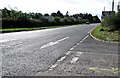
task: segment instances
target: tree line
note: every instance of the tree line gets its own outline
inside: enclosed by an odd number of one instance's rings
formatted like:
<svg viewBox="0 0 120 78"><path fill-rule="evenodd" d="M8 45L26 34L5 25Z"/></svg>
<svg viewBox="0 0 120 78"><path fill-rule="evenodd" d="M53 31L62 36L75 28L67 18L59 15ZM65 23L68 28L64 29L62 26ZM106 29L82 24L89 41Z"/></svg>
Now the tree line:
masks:
<svg viewBox="0 0 120 78"><path fill-rule="evenodd" d="M0 22L2 22L2 26L3 30L5 28L23 28L36 27L51 26L59 26L57 25L61 26L66 25L81 24L88 22L93 23L99 23L101 22L97 15L96 16L92 16L92 14L87 14L89 13L82 14L82 13L70 15L68 11L67 11L65 15L64 15L59 11L50 14L50 15L46 13L46 14L36 13L31 12L29 13L24 13L21 11L17 11L13 9L9 10L6 8L2 9L1 9L2 19L0 19Z"/></svg>

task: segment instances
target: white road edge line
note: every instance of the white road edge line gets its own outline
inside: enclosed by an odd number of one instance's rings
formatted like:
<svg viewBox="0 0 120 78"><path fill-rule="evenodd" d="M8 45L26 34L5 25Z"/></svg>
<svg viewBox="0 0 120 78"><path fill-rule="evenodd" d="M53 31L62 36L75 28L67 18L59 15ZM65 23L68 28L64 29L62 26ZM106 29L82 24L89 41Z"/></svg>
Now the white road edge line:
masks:
<svg viewBox="0 0 120 78"><path fill-rule="evenodd" d="M63 38L54 42L49 42L51 43L46 44L39 48L41 49L52 46L58 44L60 42L65 40L69 38L70 37L66 37L64 38Z"/></svg>
<svg viewBox="0 0 120 78"><path fill-rule="evenodd" d="M59 64L56 64L52 65L49 69L49 70L53 70L53 68L54 68Z"/></svg>
<svg viewBox="0 0 120 78"><path fill-rule="evenodd" d="M96 27L95 27L89 31L88 34L92 32Z"/></svg>
<svg viewBox="0 0 120 78"><path fill-rule="evenodd" d="M58 60L56 61L58 62L62 61L67 57L65 56L62 57Z"/></svg>
<svg viewBox="0 0 120 78"><path fill-rule="evenodd" d="M73 50L75 48L73 47L69 50Z"/></svg>
<svg viewBox="0 0 120 78"><path fill-rule="evenodd" d="M59 60L58 59L56 63L51 66L48 70L52 70L57 66L59 62L63 61L66 57L67 56L65 56L61 57Z"/></svg>
<svg viewBox="0 0 120 78"><path fill-rule="evenodd" d="M76 46L74 46L69 50L73 50L77 45L74 45Z"/></svg>
<svg viewBox="0 0 120 78"><path fill-rule="evenodd" d="M77 46L81 43L77 43L77 45L75 46Z"/></svg>
<svg viewBox="0 0 120 78"><path fill-rule="evenodd" d="M70 51L69 51L64 54L67 55L68 55L72 52Z"/></svg>
<svg viewBox="0 0 120 78"><path fill-rule="evenodd" d="M85 39L89 37L89 35L87 35L87 36L83 38L80 42L82 43Z"/></svg>

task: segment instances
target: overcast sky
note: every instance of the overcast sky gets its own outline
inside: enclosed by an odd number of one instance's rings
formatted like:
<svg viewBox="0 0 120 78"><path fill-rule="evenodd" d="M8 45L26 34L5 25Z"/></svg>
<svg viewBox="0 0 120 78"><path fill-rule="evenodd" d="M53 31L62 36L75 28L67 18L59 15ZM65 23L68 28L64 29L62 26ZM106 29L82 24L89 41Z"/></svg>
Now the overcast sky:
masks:
<svg viewBox="0 0 120 78"><path fill-rule="evenodd" d="M0 9L3 9L5 7L9 8L9 6L14 9L16 6L17 8L17 10L21 10L21 11L29 13L30 12L38 12L44 14L46 13L51 14L53 12L57 12L59 9L64 15L68 10L70 14L83 13L91 13L93 15L98 15L100 18L101 13L104 9L105 6L107 8L104 10L109 10L107 11L111 10L112 1L114 1L112 0L0 0ZM117 8L118 1L120 1L120 0L114 0L115 1L115 11Z"/></svg>

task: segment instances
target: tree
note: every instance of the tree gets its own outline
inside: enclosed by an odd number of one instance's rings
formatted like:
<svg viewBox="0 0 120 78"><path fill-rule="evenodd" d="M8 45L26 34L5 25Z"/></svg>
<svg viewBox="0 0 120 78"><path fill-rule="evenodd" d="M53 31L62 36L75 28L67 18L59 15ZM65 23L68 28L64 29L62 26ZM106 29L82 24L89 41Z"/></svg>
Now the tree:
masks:
<svg viewBox="0 0 120 78"><path fill-rule="evenodd" d="M51 16L55 17L56 15L56 13L51 13Z"/></svg>
<svg viewBox="0 0 120 78"><path fill-rule="evenodd" d="M47 13L43 15L46 17L47 16L51 16Z"/></svg>
<svg viewBox="0 0 120 78"><path fill-rule="evenodd" d="M68 17L69 17L69 12L67 11L65 16Z"/></svg>
<svg viewBox="0 0 120 78"><path fill-rule="evenodd" d="M44 26L63 25L68 25L77 24L86 23L88 21L96 23L97 21L97 23L100 22L99 18L96 16L92 16L92 14L86 14L88 13L84 14L80 13L78 14L70 15L68 11L67 10L66 15L64 15L59 11L56 12L58 13L51 13L51 15L47 14L47 13L43 15L40 13L33 13L35 12L29 13L24 13L21 11L17 11L13 9L9 10L6 8L5 8L1 10L3 12L0 14L3 14L2 18L3 24L4 25L3 28L13 28L22 27L20 28L25 27L35 27ZM120 16L116 15L114 19L113 17L111 20L112 21L111 23L116 26L119 27L115 24L119 24L119 20L118 22Z"/></svg>
<svg viewBox="0 0 120 78"><path fill-rule="evenodd" d="M93 16L93 23L100 23L102 21L98 18L97 14L96 16Z"/></svg>
<svg viewBox="0 0 120 78"><path fill-rule="evenodd" d="M63 18L64 17L62 13L59 11L58 11L56 16L59 17Z"/></svg>
<svg viewBox="0 0 120 78"><path fill-rule="evenodd" d="M2 9L2 18L10 17L9 16L9 10L8 12L7 8L3 8L5 9Z"/></svg>
<svg viewBox="0 0 120 78"><path fill-rule="evenodd" d="M51 13L51 16L55 17L59 17L63 18L65 16L59 11L56 13Z"/></svg>
<svg viewBox="0 0 120 78"><path fill-rule="evenodd" d="M54 21L55 20L57 25L60 25L60 19L62 18L58 17L54 17Z"/></svg>
<svg viewBox="0 0 120 78"><path fill-rule="evenodd" d="M111 30L120 30L120 12L116 13L113 17L112 15L112 18L108 19L111 21L109 21L111 28Z"/></svg>
<svg viewBox="0 0 120 78"><path fill-rule="evenodd" d="M88 18L87 18L91 24L93 22L93 18L92 14L88 14Z"/></svg>

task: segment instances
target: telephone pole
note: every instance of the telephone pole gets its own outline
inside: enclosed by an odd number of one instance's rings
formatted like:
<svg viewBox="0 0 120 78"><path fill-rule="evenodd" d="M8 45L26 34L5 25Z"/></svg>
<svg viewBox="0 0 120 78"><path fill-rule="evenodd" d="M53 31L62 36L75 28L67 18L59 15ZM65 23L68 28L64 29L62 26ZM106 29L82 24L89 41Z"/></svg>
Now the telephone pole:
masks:
<svg viewBox="0 0 120 78"><path fill-rule="evenodd" d="M114 0L113 0L112 5L112 11L114 11Z"/></svg>

